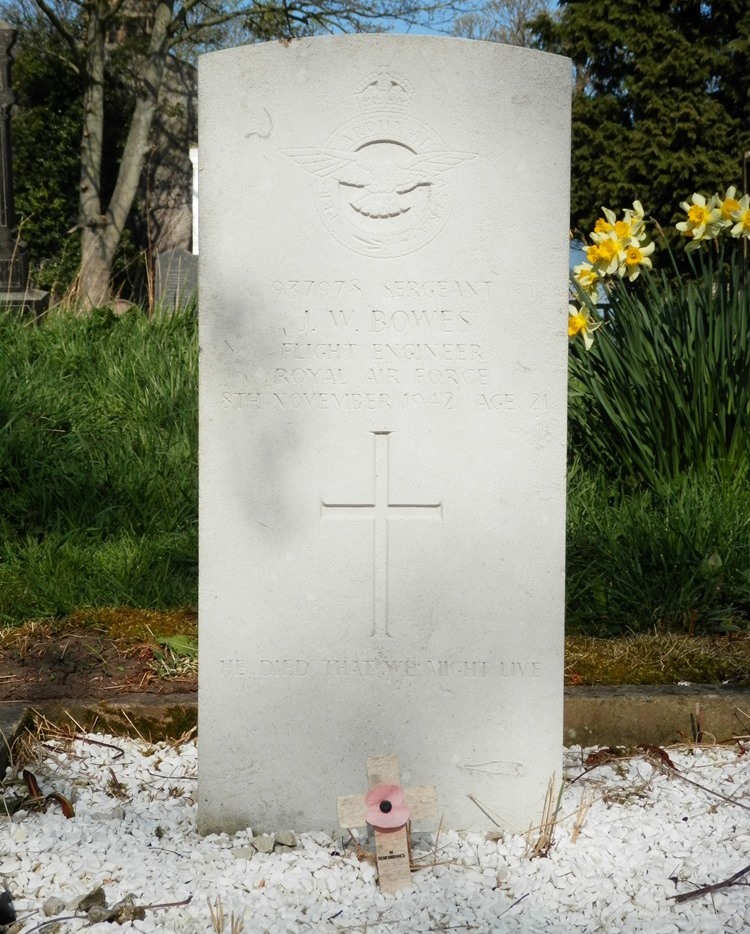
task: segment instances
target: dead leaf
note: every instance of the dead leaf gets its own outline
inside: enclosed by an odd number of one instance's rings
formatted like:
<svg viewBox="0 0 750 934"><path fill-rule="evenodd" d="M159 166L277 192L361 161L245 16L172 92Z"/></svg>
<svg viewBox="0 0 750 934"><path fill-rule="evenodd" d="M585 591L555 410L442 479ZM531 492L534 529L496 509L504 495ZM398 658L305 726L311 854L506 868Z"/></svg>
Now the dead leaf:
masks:
<svg viewBox="0 0 750 934"><path fill-rule="evenodd" d="M594 766L603 764L618 759L621 755L621 750L611 746L603 748L591 753L586 759L584 764L587 766Z"/></svg>
<svg viewBox="0 0 750 934"><path fill-rule="evenodd" d="M649 744L641 744L637 747L642 750L648 755L660 760L666 767L676 772L680 770L676 767L666 751L662 748L658 746Z"/></svg>
<svg viewBox="0 0 750 934"><path fill-rule="evenodd" d="M40 787L36 778L30 770L24 769L22 772L22 776L26 784L29 795L32 799L42 799L43 797Z"/></svg>
<svg viewBox="0 0 750 934"><path fill-rule="evenodd" d="M68 819L72 818L76 815L72 804L66 797L59 793L54 792L47 795L45 799L45 803L53 800L58 803L64 816Z"/></svg>

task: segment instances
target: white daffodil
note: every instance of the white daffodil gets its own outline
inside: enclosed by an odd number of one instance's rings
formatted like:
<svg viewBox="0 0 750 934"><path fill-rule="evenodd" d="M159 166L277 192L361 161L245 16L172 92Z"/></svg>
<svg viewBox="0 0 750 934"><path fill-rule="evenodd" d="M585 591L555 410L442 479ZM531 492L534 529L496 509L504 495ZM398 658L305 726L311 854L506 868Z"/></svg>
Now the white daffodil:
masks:
<svg viewBox="0 0 750 934"><path fill-rule="evenodd" d="M621 276L627 277L629 281L634 281L638 276L642 268L652 269L652 263L650 257L655 248L655 244L652 242L644 246L640 244L638 240L633 239L627 247L625 251L625 259L619 271Z"/></svg>
<svg viewBox="0 0 750 934"><path fill-rule="evenodd" d="M750 195L744 194L738 202L738 208L734 213L733 219L737 221L731 231L732 237L738 238L743 237L750 238Z"/></svg>
<svg viewBox="0 0 750 934"><path fill-rule="evenodd" d="M735 216L740 210L740 201L737 197L737 192L735 186L731 186L727 189L723 199L717 197L718 218L717 223L723 228L731 227L736 220Z"/></svg>
<svg viewBox="0 0 750 934"><path fill-rule="evenodd" d="M573 273L574 277L579 287L589 294L593 295L597 294L599 284L601 281L601 277L591 264L587 263L583 263L573 268Z"/></svg>
<svg viewBox="0 0 750 934"><path fill-rule="evenodd" d="M568 336L572 339L580 335L583 340L586 351L589 351L593 345L593 332L600 326L601 322L596 322L590 314L584 310L580 310L571 304L569 307L568 330Z"/></svg>
<svg viewBox="0 0 750 934"><path fill-rule="evenodd" d="M676 228L687 237L691 238L691 242L686 246L687 251L699 248L702 242L711 239L715 239L721 229L719 224L720 210L717 205L718 197L714 196L709 203L703 195L694 192L690 202L682 202L680 206L687 214L687 220L676 223Z"/></svg>

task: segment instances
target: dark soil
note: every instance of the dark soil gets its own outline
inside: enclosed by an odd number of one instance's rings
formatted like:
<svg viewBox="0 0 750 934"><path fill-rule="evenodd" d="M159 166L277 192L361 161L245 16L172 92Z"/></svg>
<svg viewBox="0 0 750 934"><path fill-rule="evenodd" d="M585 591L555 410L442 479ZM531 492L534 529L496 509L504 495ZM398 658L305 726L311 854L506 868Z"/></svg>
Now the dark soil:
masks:
<svg viewBox="0 0 750 934"><path fill-rule="evenodd" d="M109 620L91 619L33 623L16 630L0 630L0 702L24 701L29 702L52 699L104 699L130 693L167 694L197 691L197 676L184 659L172 656L156 641L160 635L173 635L175 630L192 638L195 634L195 619L183 611L178 625L160 626L155 633L150 617L145 632L142 627L118 625L114 633Z"/></svg>

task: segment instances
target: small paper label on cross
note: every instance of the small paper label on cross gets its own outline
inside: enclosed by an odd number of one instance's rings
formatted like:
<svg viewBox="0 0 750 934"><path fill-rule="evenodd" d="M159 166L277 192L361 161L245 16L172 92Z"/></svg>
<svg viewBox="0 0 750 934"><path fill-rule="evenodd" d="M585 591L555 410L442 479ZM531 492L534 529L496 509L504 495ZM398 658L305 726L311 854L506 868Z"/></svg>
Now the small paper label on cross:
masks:
<svg viewBox="0 0 750 934"><path fill-rule="evenodd" d="M431 519L442 520L442 502L424 503L392 503L390 499L389 482L389 441L390 431L373 431L374 439L374 494L372 502L348 503L330 503L321 500L322 519L366 519L374 522L373 575L373 624L371 637L381 633L390 636L388 604L388 584L389 570L388 547L388 529L390 520L413 519Z"/></svg>
<svg viewBox="0 0 750 934"><path fill-rule="evenodd" d="M436 813L436 792L433 786L418 786L404 789L400 787L399 765L396 755L367 757L367 771L370 794L340 797L337 801L337 812L340 826L348 829L368 825L368 817L380 823L377 817L371 817L373 810L377 813L377 798L386 796L380 795L373 799L371 793L380 789L392 791L388 797L396 802L394 809L402 808L408 823L394 829L382 830L372 823L375 841L378 876L380 886L383 891L393 894L411 886L410 831L411 821L434 817ZM387 817L391 809L391 801L383 801L379 807Z"/></svg>

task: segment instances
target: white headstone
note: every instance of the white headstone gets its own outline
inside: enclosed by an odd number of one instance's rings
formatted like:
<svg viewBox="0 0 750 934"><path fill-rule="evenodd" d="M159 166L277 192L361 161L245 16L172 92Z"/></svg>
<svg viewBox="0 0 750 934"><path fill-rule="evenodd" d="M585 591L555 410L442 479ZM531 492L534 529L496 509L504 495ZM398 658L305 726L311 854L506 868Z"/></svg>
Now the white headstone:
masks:
<svg viewBox="0 0 750 934"><path fill-rule="evenodd" d="M200 68L201 245L201 531L199 815L200 830L334 828L337 795L357 787L367 755L396 752L405 784L428 782L437 788L446 827L485 829L495 820L521 830L540 818L548 780L561 769L562 717L570 61L512 46L428 37L352 36L247 46L202 57Z"/></svg>

